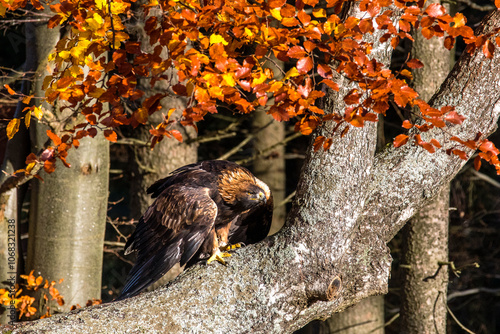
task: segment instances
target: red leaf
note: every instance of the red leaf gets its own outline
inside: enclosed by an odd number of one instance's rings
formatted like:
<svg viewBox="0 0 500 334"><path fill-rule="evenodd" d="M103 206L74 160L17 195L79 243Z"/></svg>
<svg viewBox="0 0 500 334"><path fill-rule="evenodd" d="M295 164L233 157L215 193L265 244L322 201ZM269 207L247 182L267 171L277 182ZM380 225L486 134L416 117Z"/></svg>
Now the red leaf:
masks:
<svg viewBox="0 0 500 334"><path fill-rule="evenodd" d="M494 155L498 155L500 153L499 151L494 144L494 143L488 140L486 140L480 145L479 149L484 152L490 152Z"/></svg>
<svg viewBox="0 0 500 334"><path fill-rule="evenodd" d="M474 168L477 170L479 170L481 166L481 158L479 155L475 157L474 162Z"/></svg>
<svg viewBox="0 0 500 334"><path fill-rule="evenodd" d="M300 59L299 59L296 66L299 73L304 74L310 71L313 67L313 63L311 58L309 57L304 57Z"/></svg>
<svg viewBox="0 0 500 334"><path fill-rule="evenodd" d="M314 152L318 151L322 146L322 145L326 138L323 136L319 136L315 138L313 146L314 150Z"/></svg>
<svg viewBox="0 0 500 334"><path fill-rule="evenodd" d="M347 105L358 104L361 96L362 95L355 90L352 90L349 94L344 97L344 101Z"/></svg>
<svg viewBox="0 0 500 334"><path fill-rule="evenodd" d="M339 91L339 87L337 83L333 82L334 81L327 79L325 79L320 82L325 84L332 89L336 91Z"/></svg>
<svg viewBox="0 0 500 334"><path fill-rule="evenodd" d="M180 142L184 141L183 140L182 133L181 135L180 131L174 129L169 131L172 136L177 140Z"/></svg>
<svg viewBox="0 0 500 334"><path fill-rule="evenodd" d="M324 78L332 78L332 70L328 65L324 64L319 64L317 68L317 71L320 76Z"/></svg>
<svg viewBox="0 0 500 334"><path fill-rule="evenodd" d="M418 69L424 67L424 65L420 60L416 59L412 59L408 61L407 64L408 67L414 69Z"/></svg>
<svg viewBox="0 0 500 334"><path fill-rule="evenodd" d="M407 142L409 138L408 136L404 134L400 134L394 139L393 143L396 148L401 146L407 143Z"/></svg>
<svg viewBox="0 0 500 334"><path fill-rule="evenodd" d="M462 123L465 119L465 117L460 115L455 112L457 111L451 111L445 116L445 120L451 123L456 124L462 124Z"/></svg>
<svg viewBox="0 0 500 334"><path fill-rule="evenodd" d="M441 148L442 147L440 143L435 139L431 139L430 142L432 144L438 148Z"/></svg>
<svg viewBox="0 0 500 334"><path fill-rule="evenodd" d="M298 59L306 56L307 53L306 52L303 47L299 46L293 46L292 49L291 47L287 53L288 58L289 57Z"/></svg>
<svg viewBox="0 0 500 334"><path fill-rule="evenodd" d="M445 14L445 10L444 7L439 4L435 3L433 3L428 6L424 13L425 13L432 17L436 18Z"/></svg>

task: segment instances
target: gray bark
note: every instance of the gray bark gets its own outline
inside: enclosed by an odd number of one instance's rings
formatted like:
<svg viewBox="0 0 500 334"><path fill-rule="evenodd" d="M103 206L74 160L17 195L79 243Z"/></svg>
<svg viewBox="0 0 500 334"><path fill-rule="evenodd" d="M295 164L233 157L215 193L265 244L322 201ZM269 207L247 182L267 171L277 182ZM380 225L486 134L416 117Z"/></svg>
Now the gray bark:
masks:
<svg viewBox="0 0 500 334"><path fill-rule="evenodd" d="M256 176L267 184L272 191L275 205L273 213L273 218L269 236L279 231L285 222L286 214L286 205L276 206L285 200L286 194L285 145L280 145L262 155L257 156L253 163L253 171ZM273 117L265 113L264 110L258 110L254 115L252 122L252 126L255 131L263 128L256 136L253 141L255 153L259 153L276 144L282 142L285 138L285 123L275 121L269 125L267 124L273 121ZM271 69L274 74L274 79L279 79L284 76L277 65L283 66L285 63L272 56L273 62L267 62L264 66ZM270 100L268 104L273 103Z"/></svg>
<svg viewBox="0 0 500 334"><path fill-rule="evenodd" d="M446 324L447 318L446 301L448 277L448 271L446 266L439 268L438 262L447 262L448 256L449 183L442 190L436 198L420 210L403 228L403 249L402 284L400 333L446 333ZM424 64L423 68L414 70L413 86L419 93L422 99L429 100L445 79L451 67L451 54L443 45L443 39L435 38L428 40L419 33L414 35L414 41L412 51L412 57L419 59ZM439 274L433 279L426 279L434 274L440 268ZM430 1L426 4L439 3L439 1Z"/></svg>
<svg viewBox="0 0 500 334"><path fill-rule="evenodd" d="M446 333L447 305L448 266L439 267L438 262L446 262L448 258L448 231L449 185L444 187L438 197L419 211L403 229L404 242L403 247L404 257L402 270L404 277L402 288L401 322L400 333Z"/></svg>
<svg viewBox="0 0 500 334"><path fill-rule="evenodd" d="M308 157L298 189L294 207L283 230L260 243L238 250L227 265L195 266L165 287L127 300L80 310L23 325L13 332L19 332L31 330L64 333L144 332L235 333L287 333L300 328L313 319L328 317L369 296L386 292L391 260L386 244L413 214L440 192L442 188L460 169L465 162L454 156L448 156L442 149L431 155L421 148L410 144L398 149L392 148L374 156L376 125L370 125L360 129L352 129L345 138L336 140L328 152L307 152ZM480 51L471 55L463 55L431 104L436 107L453 104L467 119L461 126L450 126L447 133L431 130L428 135L440 140L445 149L455 144L448 139L452 134L473 139L479 130L486 136L494 131L500 111L500 73L496 70L500 64L500 52L495 53L493 60L487 60ZM488 18L487 28L499 26L500 12L495 12ZM372 52L391 52L377 45ZM474 152L467 151L469 158Z"/></svg>
<svg viewBox="0 0 500 334"><path fill-rule="evenodd" d="M73 167L67 168L59 162L54 174L43 174L44 182L36 180L32 192L27 271L34 269L36 276L41 275L50 282L64 277L64 281L56 286L65 300L65 306L58 308L53 301L50 308L68 311L71 305L84 305L90 299L100 299L101 289L102 253L106 220L108 192L109 157L109 143L100 132L94 139L85 138L80 141L80 148L70 151L67 160Z"/></svg>
<svg viewBox="0 0 500 334"><path fill-rule="evenodd" d="M69 170L58 160L56 171L51 174L42 173L43 181L35 180L31 194L30 221L28 247L27 272L33 270L36 276L41 275L45 279L57 281L63 277L64 281L56 286L65 301L65 305L60 307L54 300L50 302L51 310L67 311L73 305L85 305L89 299L101 299L102 254L107 210L109 164L109 143L100 131L94 139L87 138L81 139L79 148L70 151L67 160L72 166ZM70 111L60 112L62 108L51 110L49 104L43 106L51 112L45 115L41 122L33 122L31 129L33 151L38 153L47 145L46 130L50 128L57 135L68 125L68 120L78 121L69 116ZM59 32L48 29L43 25L37 28L37 53L40 61L35 82L34 96L43 96L42 83L46 74L47 56L59 38ZM44 305L42 298L40 306Z"/></svg>

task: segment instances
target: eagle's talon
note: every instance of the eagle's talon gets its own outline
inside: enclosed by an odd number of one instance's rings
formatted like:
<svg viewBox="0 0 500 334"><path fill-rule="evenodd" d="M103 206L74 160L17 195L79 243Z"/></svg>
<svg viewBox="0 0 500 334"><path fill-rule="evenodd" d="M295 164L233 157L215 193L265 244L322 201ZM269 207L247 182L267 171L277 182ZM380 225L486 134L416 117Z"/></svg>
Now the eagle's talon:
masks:
<svg viewBox="0 0 500 334"><path fill-rule="evenodd" d="M215 260L219 262L224 265L226 265L227 264L225 260L222 258L226 257L230 257L232 255L226 252L222 252L219 250L218 250L207 260L207 264L209 264Z"/></svg>
<svg viewBox="0 0 500 334"><path fill-rule="evenodd" d="M220 250L224 252L235 250L235 249L243 247L245 245L242 243L238 243L231 245L227 245L220 247Z"/></svg>

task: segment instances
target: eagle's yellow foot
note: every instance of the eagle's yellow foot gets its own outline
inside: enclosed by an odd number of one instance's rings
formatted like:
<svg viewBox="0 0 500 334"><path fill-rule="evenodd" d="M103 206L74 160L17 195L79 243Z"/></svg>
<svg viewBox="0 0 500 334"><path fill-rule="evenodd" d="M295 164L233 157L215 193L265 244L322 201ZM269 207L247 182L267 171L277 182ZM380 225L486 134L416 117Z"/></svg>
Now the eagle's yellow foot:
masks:
<svg viewBox="0 0 500 334"><path fill-rule="evenodd" d="M234 250L235 249L240 248L244 245L242 243L238 243L236 244L223 246L221 247L220 248L221 251L225 251L225 252Z"/></svg>
<svg viewBox="0 0 500 334"><path fill-rule="evenodd" d="M207 264L209 264L213 261L215 260L225 265L226 263L223 258L225 257L229 257L232 255L226 252L222 252L219 250L218 250L207 260Z"/></svg>

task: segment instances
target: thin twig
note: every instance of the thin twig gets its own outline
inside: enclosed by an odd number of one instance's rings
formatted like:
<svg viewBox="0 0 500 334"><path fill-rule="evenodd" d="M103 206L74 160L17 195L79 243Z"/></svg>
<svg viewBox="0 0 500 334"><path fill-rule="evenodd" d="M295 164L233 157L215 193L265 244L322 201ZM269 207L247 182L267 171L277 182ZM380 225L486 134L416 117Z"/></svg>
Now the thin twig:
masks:
<svg viewBox="0 0 500 334"><path fill-rule="evenodd" d="M292 193L288 195L285 199L278 204L277 204L275 208L281 207L282 206L286 204L291 201L294 196L296 195L296 191L293 191Z"/></svg>
<svg viewBox="0 0 500 334"><path fill-rule="evenodd" d="M244 146L255 137L253 134L250 134L242 141L236 146L232 149L224 154L225 155L220 156L217 160L225 160L236 153Z"/></svg>
<svg viewBox="0 0 500 334"><path fill-rule="evenodd" d="M447 311L448 311L450 315L459 326L465 331L471 334L475 334L475 333L464 326L456 317L451 310L447 304L446 305Z"/></svg>
<svg viewBox="0 0 500 334"><path fill-rule="evenodd" d="M395 320L399 318L400 314L399 312L396 314L383 325L375 328L368 333L372 333L377 331L382 328L386 327L393 323Z"/></svg>

